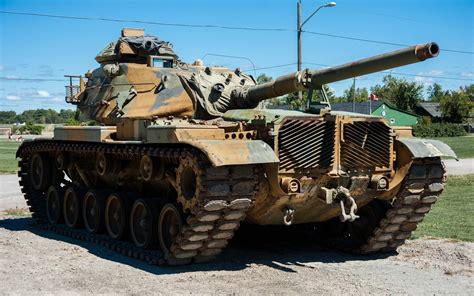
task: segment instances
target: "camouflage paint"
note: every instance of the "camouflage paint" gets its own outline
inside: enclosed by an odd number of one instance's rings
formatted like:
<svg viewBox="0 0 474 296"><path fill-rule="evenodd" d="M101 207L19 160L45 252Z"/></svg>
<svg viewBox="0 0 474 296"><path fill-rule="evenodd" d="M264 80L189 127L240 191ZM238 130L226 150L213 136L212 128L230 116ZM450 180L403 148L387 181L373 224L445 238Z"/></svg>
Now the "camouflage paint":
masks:
<svg viewBox="0 0 474 296"><path fill-rule="evenodd" d="M205 67L199 61L192 65L183 63L172 53L175 65L171 68L153 67L144 62L146 57L121 41L108 47L97 59L102 64L89 77L84 91L78 95L78 107L83 114L102 123L117 126L117 139L112 139L113 128L59 128L54 138L66 140L123 144L181 145L192 146L203 152L214 166L261 164L264 169L255 202L247 215L247 221L259 224L282 224L284 209L289 207L295 210L295 223L324 221L338 216L340 212L338 205L328 203L321 195L324 187L332 188L337 185L349 186L355 180L386 176L390 187L384 191L368 190L356 187L352 192L360 207L375 198L393 199L414 157L437 157L443 155L455 155L451 150L438 142L404 138L397 139L392 129L388 128L389 141L385 142L389 163L387 167L372 167L362 171L359 167L344 167L341 152L346 140L347 128L358 122L384 124L384 119L380 117L343 112L324 112L318 115L286 110L254 109L260 101L300 90L311 90L320 88L322 84L418 62L438 55L436 44L420 45L323 70L304 70L279 77L274 81L258 85L253 78L237 69L233 71L222 67ZM279 131L284 122L291 119L313 121L335 122L332 166L326 171L317 170L283 171L279 168ZM281 185L284 178L292 178L301 183L301 191L293 193L284 192ZM360 149L364 149L370 131L357 130L362 136ZM322 151L311 151L304 147L299 147L305 157L311 157ZM297 137L289 145L298 146L303 139ZM294 127L297 132L303 125Z"/></svg>

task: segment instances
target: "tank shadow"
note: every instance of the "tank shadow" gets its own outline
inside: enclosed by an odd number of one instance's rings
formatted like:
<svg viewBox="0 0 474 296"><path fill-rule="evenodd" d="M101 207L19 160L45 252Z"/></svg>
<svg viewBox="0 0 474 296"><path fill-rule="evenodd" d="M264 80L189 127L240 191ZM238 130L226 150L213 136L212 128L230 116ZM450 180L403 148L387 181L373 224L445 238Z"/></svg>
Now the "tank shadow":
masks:
<svg viewBox="0 0 474 296"><path fill-rule="evenodd" d="M362 261L383 259L397 254L393 253L358 256L327 249L317 239L311 238L288 227L258 227L243 225L229 245L215 261L209 263L195 264L183 266L169 266L165 267L153 265L125 256L101 246L57 234L53 232L40 229L31 217L9 218L0 220L0 226L10 231L27 231L44 238L63 242L79 246L85 249L90 253L103 259L121 263L156 275L184 273L199 271L216 271L220 270L233 271L242 270L252 265L261 265L287 272L297 272L293 267L306 267L312 269L316 269L313 263L340 263L350 261Z"/></svg>

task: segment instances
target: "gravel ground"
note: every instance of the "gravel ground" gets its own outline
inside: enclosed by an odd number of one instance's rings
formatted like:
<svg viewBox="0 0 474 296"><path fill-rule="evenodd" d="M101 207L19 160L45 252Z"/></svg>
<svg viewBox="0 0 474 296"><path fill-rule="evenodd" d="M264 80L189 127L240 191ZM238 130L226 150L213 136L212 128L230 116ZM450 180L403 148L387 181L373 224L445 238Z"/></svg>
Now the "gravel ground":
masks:
<svg viewBox="0 0 474 296"><path fill-rule="evenodd" d="M66 294L104 293L123 294L311 294L318 293L333 294L471 294L473 285L474 244L435 239L410 241L395 254L388 256L354 256L326 250L311 243L291 242L275 242L271 240L261 239L254 243L237 240L213 263L179 267L157 267L128 258L94 245L38 230L31 218L16 218L1 216L0 221L0 280L3 294Z"/></svg>
<svg viewBox="0 0 474 296"><path fill-rule="evenodd" d="M353 256L324 249L316 244L288 239L261 237L251 242L241 239L234 239L227 250L214 263L180 267L157 267L125 257L103 248L84 242L74 240L38 229L31 218L0 215L0 281L2 288L0 294L85 294L94 293L117 294L328 294L459 294L472 295L473 279L474 243L463 242L441 239L422 239L410 241L399 249L399 254L369 256ZM15 207L22 208L26 205L21 195L15 175L0 175L0 211ZM453 174L453 167L462 167L455 174L474 173L473 159L459 162L447 162L447 170ZM245 233L240 232L240 237L245 237Z"/></svg>

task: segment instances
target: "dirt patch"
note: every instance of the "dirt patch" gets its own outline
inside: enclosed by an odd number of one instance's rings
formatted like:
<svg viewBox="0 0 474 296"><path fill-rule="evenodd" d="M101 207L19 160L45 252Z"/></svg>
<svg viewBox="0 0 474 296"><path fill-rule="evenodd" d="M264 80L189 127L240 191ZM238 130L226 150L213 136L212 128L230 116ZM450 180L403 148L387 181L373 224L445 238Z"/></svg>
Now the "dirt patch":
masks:
<svg viewBox="0 0 474 296"><path fill-rule="evenodd" d="M418 239L420 240L409 241L404 245L400 247L398 256L395 256L390 259L396 262L407 262L423 269L430 269L432 268L441 270L448 275L460 274L465 275L472 275L474 271L473 267L474 253L474 244L472 243L453 240L430 238Z"/></svg>
<svg viewBox="0 0 474 296"><path fill-rule="evenodd" d="M464 294L472 289L472 258L473 243L461 243L445 240L422 239L410 242L397 253L390 256L354 256L328 250L314 244L289 241L265 241L251 242L233 241L228 249L214 263L177 267L158 267L128 258L92 244L67 238L40 230L29 217L15 218L0 215L0 281L2 285L2 293L23 294L34 292L44 294L85 293L162 294L305 294Z"/></svg>

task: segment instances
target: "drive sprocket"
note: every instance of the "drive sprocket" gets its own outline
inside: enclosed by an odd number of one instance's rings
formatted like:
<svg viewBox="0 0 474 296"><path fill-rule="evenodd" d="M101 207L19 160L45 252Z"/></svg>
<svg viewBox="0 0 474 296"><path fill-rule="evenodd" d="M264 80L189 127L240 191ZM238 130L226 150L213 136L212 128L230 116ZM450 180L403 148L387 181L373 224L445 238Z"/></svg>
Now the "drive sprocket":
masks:
<svg viewBox="0 0 474 296"><path fill-rule="evenodd" d="M183 208L185 212L195 213L200 200L201 200L202 184L204 176L204 171L200 168L198 158L190 153L186 152L180 157L178 166L176 169L176 181L177 201Z"/></svg>

